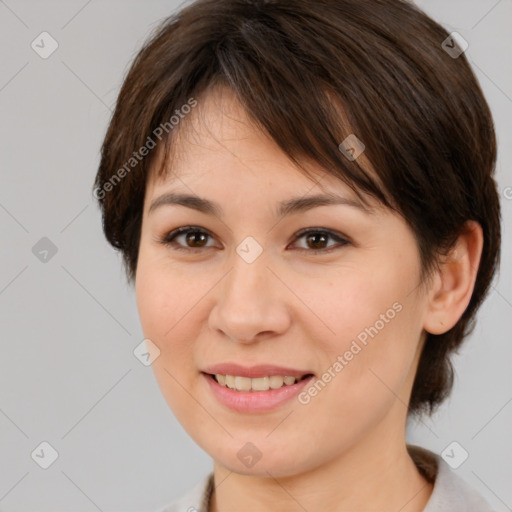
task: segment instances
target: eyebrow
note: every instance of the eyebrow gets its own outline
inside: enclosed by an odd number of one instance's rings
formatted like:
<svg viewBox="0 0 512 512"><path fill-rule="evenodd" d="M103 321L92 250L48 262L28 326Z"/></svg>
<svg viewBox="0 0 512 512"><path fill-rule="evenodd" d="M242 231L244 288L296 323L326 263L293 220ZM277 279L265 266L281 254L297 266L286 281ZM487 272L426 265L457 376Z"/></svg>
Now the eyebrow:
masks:
<svg viewBox="0 0 512 512"><path fill-rule="evenodd" d="M280 218L296 213L303 212L319 206L334 205L344 205L356 208L370 214L374 211L355 199L351 199L331 194L319 194L288 199L280 202L277 209L276 216ZM218 203L193 195L178 193L166 193L156 198L151 204L147 214L165 205L181 205L198 211L207 214L222 218L223 214L222 208Z"/></svg>

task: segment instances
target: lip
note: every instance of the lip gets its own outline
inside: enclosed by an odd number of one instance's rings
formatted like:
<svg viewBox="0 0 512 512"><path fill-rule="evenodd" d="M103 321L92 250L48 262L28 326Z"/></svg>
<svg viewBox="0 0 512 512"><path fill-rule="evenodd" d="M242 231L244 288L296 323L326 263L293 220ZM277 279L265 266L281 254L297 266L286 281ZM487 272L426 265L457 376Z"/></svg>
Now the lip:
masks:
<svg viewBox="0 0 512 512"><path fill-rule="evenodd" d="M286 385L277 389L270 389L267 391L247 391L249 392L231 390L215 381L212 376L208 373L201 372L202 377L206 380L207 385L220 404L232 410L242 413L257 413L268 412L277 409L290 401L299 394L302 389L310 383L314 376L312 375L299 381L292 385ZM299 376L309 372L304 372L294 376ZM247 376L245 375L236 374L242 376ZM269 376L269 373L264 374Z"/></svg>
<svg viewBox="0 0 512 512"><path fill-rule="evenodd" d="M314 372L307 370L303 370L283 367L270 364L263 364L252 366L244 366L234 363L223 363L215 365L202 369L203 373L239 376L255 378L274 375L300 377L307 374L313 374Z"/></svg>

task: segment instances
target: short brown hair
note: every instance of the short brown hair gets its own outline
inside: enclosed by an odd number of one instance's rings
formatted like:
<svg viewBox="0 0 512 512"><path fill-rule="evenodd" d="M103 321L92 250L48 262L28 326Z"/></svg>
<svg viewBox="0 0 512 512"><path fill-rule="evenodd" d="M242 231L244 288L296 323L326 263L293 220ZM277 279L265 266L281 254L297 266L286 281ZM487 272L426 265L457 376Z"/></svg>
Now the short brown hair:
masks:
<svg viewBox="0 0 512 512"><path fill-rule="evenodd" d="M413 4L403 0L288 0L262 1L234 0L198 0L162 22L137 55L125 79L102 148L94 192L102 211L104 232L109 242L122 252L129 282L135 279L145 186L156 151L146 151L143 159L138 153L152 144L165 149L164 163L171 150L174 133L171 116L219 84L230 87L258 128L264 129L299 168L304 160L311 160L353 188L358 195L363 191L401 214L415 233L424 271L434 268L440 254L452 245L468 220L476 220L483 228L484 248L471 301L457 324L443 335L427 335L413 387L409 408L410 413L432 412L450 392L454 380L449 356L473 328L475 313L486 294L500 258L500 207L494 175L496 144L492 116L479 85L463 53L455 58L442 44L451 35ZM365 144L365 154L375 170L377 178L341 152L338 145L352 132Z"/></svg>

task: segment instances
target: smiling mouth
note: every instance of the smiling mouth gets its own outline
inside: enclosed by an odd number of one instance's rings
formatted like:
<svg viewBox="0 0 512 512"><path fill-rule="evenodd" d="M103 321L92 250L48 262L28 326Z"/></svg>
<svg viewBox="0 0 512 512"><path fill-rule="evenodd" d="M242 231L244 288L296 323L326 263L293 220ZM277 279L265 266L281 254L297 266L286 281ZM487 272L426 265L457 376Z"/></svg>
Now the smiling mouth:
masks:
<svg viewBox="0 0 512 512"><path fill-rule="evenodd" d="M291 386L305 379L313 376L312 372L301 376L283 376L275 375L253 378L238 376L218 374L206 374L212 379L220 385L228 388L234 391L245 392L262 392L289 386Z"/></svg>

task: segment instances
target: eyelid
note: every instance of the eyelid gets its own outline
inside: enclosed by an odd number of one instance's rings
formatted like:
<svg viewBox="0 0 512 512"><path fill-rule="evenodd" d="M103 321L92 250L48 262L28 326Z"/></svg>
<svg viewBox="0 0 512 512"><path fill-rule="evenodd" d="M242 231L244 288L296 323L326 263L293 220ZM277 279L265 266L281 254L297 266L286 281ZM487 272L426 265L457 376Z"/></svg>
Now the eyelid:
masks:
<svg viewBox="0 0 512 512"><path fill-rule="evenodd" d="M324 234L328 236L337 242L337 245L332 246L324 249L315 250L311 249L302 249L304 248L295 249L301 252L306 252L312 254L325 254L349 244L351 244L350 238L343 234L333 230L325 228L319 227L308 227L300 230L295 234L293 242L295 242L302 237L311 233L320 234Z"/></svg>
<svg viewBox="0 0 512 512"><path fill-rule="evenodd" d="M352 243L348 237L341 233L327 228L319 227L308 227L300 230L295 234L292 243L296 242L300 238L311 233L320 234L325 234L337 242L337 245L322 249L317 250L300 248L295 250L312 254L325 254ZM162 239L156 240L165 245L172 246L176 250L182 250L190 252L196 252L208 248L212 248L212 246L196 247L197 248L175 245L175 240L178 236L192 232L204 234L212 238L215 238L207 229L196 226L183 226L173 230L165 235Z"/></svg>
<svg viewBox="0 0 512 512"><path fill-rule="evenodd" d="M183 226L173 230L166 234L163 238L158 240L162 244L174 247L172 248L178 250L192 251L192 252L204 249L202 246L197 248L175 245L174 241L178 236L192 232L197 232L208 236L213 239L214 238L211 233L207 230L198 226ZM211 248L210 246L205 248Z"/></svg>

